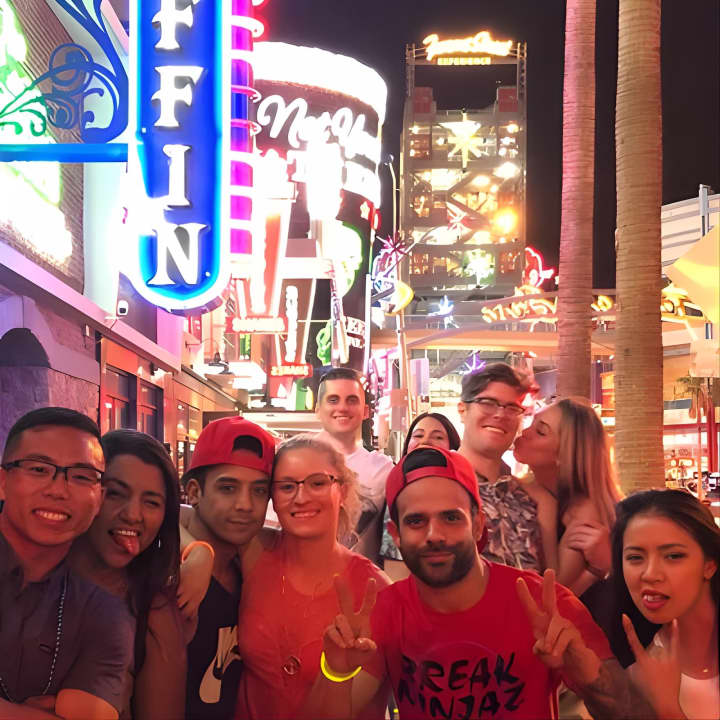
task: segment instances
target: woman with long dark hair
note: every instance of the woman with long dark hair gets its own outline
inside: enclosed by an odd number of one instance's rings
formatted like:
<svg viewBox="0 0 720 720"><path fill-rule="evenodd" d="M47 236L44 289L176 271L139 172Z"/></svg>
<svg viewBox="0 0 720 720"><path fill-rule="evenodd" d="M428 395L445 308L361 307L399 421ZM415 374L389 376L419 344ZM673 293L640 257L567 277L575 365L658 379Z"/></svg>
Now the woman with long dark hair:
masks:
<svg viewBox="0 0 720 720"><path fill-rule="evenodd" d="M542 535L545 566L556 570L558 581L580 595L609 571L609 535L615 520L615 506L622 496L616 484L604 428L596 412L585 399L564 398L535 413L532 424L515 440L514 455L519 462L528 465L535 480L524 487L536 499Z"/></svg>
<svg viewBox="0 0 720 720"><path fill-rule="evenodd" d="M445 415L435 412L426 412L418 415L412 422L407 433L402 452L402 457L419 445L436 446L451 450L457 450L460 445L460 437L452 423Z"/></svg>
<svg viewBox="0 0 720 720"><path fill-rule="evenodd" d="M616 638L611 638L622 646L615 650L621 655L631 650L636 662L629 669L632 679L654 707L658 717L672 719L706 720L720 717L720 693L718 627L720 596L720 531L709 509L687 492L674 490L651 490L629 496L618 505L612 544L613 573L618 609ZM655 625L657 631L648 647L644 648L628 615L637 608L646 621ZM624 633L619 628L621 616Z"/></svg>
<svg viewBox="0 0 720 720"><path fill-rule="evenodd" d="M75 570L111 593L125 598L137 622L134 661L126 711L121 717L131 717L135 720L178 719L184 716L186 663L183 629L176 601L179 566L179 486L177 473L164 447L151 436L132 430L115 430L103 436L102 441L106 462L103 483L105 494L101 510L88 531L75 542L70 552L70 562Z"/></svg>

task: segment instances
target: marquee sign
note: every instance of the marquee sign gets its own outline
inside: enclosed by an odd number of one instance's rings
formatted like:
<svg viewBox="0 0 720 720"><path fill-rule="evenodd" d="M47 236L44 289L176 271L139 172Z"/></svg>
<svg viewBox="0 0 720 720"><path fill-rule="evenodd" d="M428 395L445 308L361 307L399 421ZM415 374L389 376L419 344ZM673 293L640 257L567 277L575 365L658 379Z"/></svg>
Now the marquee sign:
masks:
<svg viewBox="0 0 720 720"><path fill-rule="evenodd" d="M230 277L230 253L247 249L252 216L250 155L254 126L248 118L249 97L253 94L250 69L252 34L260 32L245 3L228 0L192 0L179 9L176 0L146 0L131 4L131 97L129 124L133 140L129 146L130 186L136 191L129 209L128 224L138 244L130 277L139 293L155 305L178 311L208 307L217 302Z"/></svg>
<svg viewBox="0 0 720 720"><path fill-rule="evenodd" d="M313 366L309 364L303 363L302 364L284 365L275 365L271 366L271 377L281 377L304 378L311 377L313 373Z"/></svg>
<svg viewBox="0 0 720 720"><path fill-rule="evenodd" d="M471 37L441 40L438 34L432 34L426 37L423 41L428 62L434 62L439 65L488 65L492 63L492 56L506 57L511 53L513 41L495 41L488 31L482 31Z"/></svg>

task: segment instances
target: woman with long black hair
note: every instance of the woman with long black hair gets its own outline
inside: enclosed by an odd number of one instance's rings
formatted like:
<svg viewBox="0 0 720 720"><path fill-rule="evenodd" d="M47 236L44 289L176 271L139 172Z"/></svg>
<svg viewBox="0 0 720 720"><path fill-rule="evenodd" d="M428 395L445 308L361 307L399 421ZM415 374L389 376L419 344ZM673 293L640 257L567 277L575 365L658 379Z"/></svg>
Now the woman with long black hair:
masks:
<svg viewBox="0 0 720 720"><path fill-rule="evenodd" d="M618 505L612 545L613 572L618 610L615 642L621 642L616 654L623 655L623 635L627 638L624 651L631 650L635 660L629 669L632 679L653 706L659 718L670 719L706 720L720 717L720 694L718 624L720 597L720 531L709 509L687 492L673 490L651 490L629 496ZM637 608L645 620L656 625L657 631L648 647L644 648L628 615Z"/></svg>
<svg viewBox="0 0 720 720"><path fill-rule="evenodd" d="M137 720L180 719L184 716L186 660L183 627L176 600L179 565L179 486L177 473L164 447L151 436L132 430L117 430L103 435L102 442L106 460L106 469L103 480L105 494L101 510L87 533L75 542L70 552L70 562L75 571L115 595L125 598L137 622L133 675L129 680L127 708L121 717Z"/></svg>

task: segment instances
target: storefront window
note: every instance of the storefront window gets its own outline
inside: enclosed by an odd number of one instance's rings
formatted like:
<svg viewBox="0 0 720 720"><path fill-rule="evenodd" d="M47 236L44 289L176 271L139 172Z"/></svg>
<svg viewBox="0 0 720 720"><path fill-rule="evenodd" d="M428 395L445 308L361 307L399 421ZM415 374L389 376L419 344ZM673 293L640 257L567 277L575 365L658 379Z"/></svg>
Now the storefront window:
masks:
<svg viewBox="0 0 720 720"><path fill-rule="evenodd" d="M140 396L138 404L139 424L139 429L143 432L162 440L162 430L159 419L159 413L158 409L161 405L162 392L157 388L145 382L140 382Z"/></svg>
<svg viewBox="0 0 720 720"><path fill-rule="evenodd" d="M130 409L130 376L118 370L108 367L106 369L104 383L103 422L102 426L104 431L133 427Z"/></svg>

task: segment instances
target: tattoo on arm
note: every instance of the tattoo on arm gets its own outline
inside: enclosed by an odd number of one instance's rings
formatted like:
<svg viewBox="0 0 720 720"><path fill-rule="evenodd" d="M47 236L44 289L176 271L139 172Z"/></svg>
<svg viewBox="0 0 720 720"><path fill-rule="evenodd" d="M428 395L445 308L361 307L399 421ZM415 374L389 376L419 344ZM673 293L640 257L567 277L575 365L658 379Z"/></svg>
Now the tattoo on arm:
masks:
<svg viewBox="0 0 720 720"><path fill-rule="evenodd" d="M595 720L615 719L632 720L655 720L657 715L652 707L631 681L629 676L615 659L603 661L600 667L598 677L592 682L578 689L579 694L585 703L588 710Z"/></svg>

